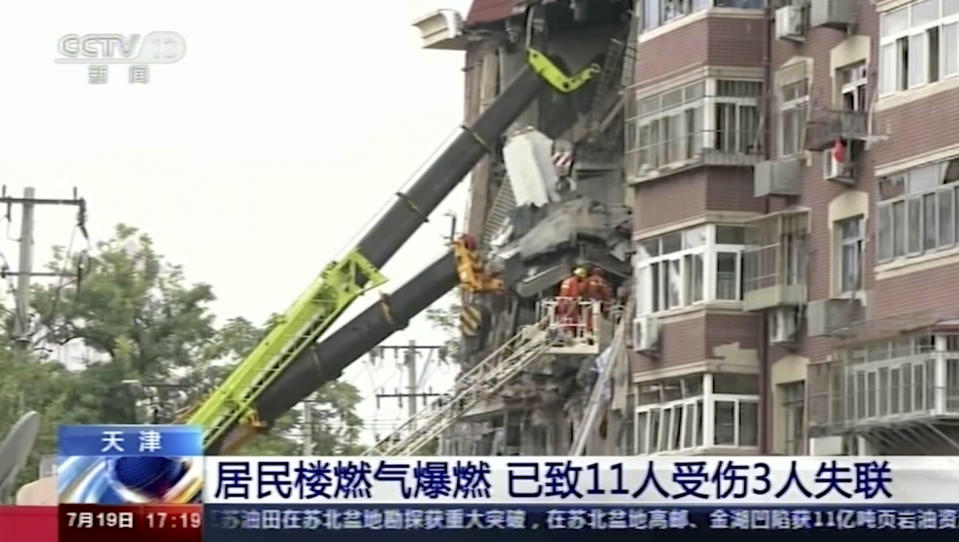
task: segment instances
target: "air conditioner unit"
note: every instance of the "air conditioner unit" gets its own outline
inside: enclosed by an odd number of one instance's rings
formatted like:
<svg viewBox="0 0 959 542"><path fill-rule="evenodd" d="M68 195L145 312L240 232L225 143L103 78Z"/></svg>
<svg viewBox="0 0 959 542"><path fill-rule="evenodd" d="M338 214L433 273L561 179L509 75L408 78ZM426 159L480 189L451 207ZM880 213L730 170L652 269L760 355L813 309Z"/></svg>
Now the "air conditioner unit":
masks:
<svg viewBox="0 0 959 542"><path fill-rule="evenodd" d="M655 350L658 346L659 338L659 320L651 316L644 316L633 319L633 349L638 352L647 352Z"/></svg>
<svg viewBox="0 0 959 542"><path fill-rule="evenodd" d="M787 5L776 10L775 18L776 32L777 39L781 39L795 41L804 41L804 7L801 5Z"/></svg>
<svg viewBox="0 0 959 542"><path fill-rule="evenodd" d="M836 160L831 149L823 152L823 178L827 180L835 181L850 185L855 184L855 162L853 158L848 155L846 160L841 162Z"/></svg>
<svg viewBox="0 0 959 542"><path fill-rule="evenodd" d="M789 344L795 342L798 323L798 312L796 308L792 307L778 307L770 313L768 322L770 343L777 344Z"/></svg>

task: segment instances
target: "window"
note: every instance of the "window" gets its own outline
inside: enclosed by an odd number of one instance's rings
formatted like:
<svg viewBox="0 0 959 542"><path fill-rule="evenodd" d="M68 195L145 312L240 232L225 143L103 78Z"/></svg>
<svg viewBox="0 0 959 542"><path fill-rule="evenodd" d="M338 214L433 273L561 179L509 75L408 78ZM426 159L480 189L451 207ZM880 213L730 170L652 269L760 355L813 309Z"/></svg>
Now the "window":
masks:
<svg viewBox="0 0 959 542"><path fill-rule="evenodd" d="M636 453L640 454L679 450L702 446L703 397L702 374L640 385L639 395L640 399L635 418L636 436Z"/></svg>
<svg viewBox="0 0 959 542"><path fill-rule="evenodd" d="M649 30L682 17L709 7L758 9L763 7L763 0L640 0L643 5L642 11L645 30Z"/></svg>
<svg viewBox="0 0 959 542"><path fill-rule="evenodd" d="M741 256L745 235L743 226L707 225L671 233L641 241L637 267L637 290L642 293L639 298L639 311L641 315L661 312L714 300L741 300Z"/></svg>
<svg viewBox="0 0 959 542"><path fill-rule="evenodd" d="M883 14L881 20L880 63L880 94L886 95L938 81L943 78L959 74L957 27L959 23L959 9L956 5L956 0L921 0L899 9Z"/></svg>
<svg viewBox="0 0 959 542"><path fill-rule="evenodd" d="M754 400L732 399L728 400L716 398L715 406L714 441L716 446L756 446L758 433L758 402Z"/></svg>
<svg viewBox="0 0 959 542"><path fill-rule="evenodd" d="M840 76L839 80L841 81L840 91L842 103L842 108L847 111L866 111L868 107L866 94L867 82L867 75L865 62L860 62L840 69Z"/></svg>
<svg viewBox="0 0 959 542"><path fill-rule="evenodd" d="M862 256L864 227L862 216L849 219L837 221L835 229L837 237L837 267L839 282L839 292L844 293L855 292L863 288L862 280L863 274L863 260Z"/></svg>
<svg viewBox="0 0 959 542"><path fill-rule="evenodd" d="M743 285L744 293L780 285L804 285L806 281L806 243L808 228L808 213L798 212L772 216L757 222L757 226L749 230L750 236L743 254Z"/></svg>
<svg viewBox="0 0 959 542"><path fill-rule="evenodd" d="M959 158L913 169L906 172L880 179L880 202L878 208L878 262L885 262L904 257L910 257L955 246L957 239L959 203L956 198L959 194ZM894 191L890 186L897 187Z"/></svg>
<svg viewBox="0 0 959 542"><path fill-rule="evenodd" d="M626 120L628 134L629 175L642 175L666 165L701 160L716 153L758 156L760 152L760 130L759 98L762 94L762 84L756 81L706 79L654 95L637 98L636 115Z"/></svg>
<svg viewBox="0 0 959 542"><path fill-rule="evenodd" d="M636 429L635 441L637 454L684 451L706 445L755 447L758 442L758 379L756 375L720 374L709 375L698 374L651 383L641 384L637 397L640 398L633 424ZM706 442L704 436L704 423L713 428L714 436L712 443ZM713 378L713 393L704 394L703 378ZM708 403L714 407L713 417L707 419L705 407Z"/></svg>
<svg viewBox="0 0 959 542"><path fill-rule="evenodd" d="M804 79L781 87L780 128L780 155L785 157L802 151L807 118L808 100L808 80Z"/></svg>

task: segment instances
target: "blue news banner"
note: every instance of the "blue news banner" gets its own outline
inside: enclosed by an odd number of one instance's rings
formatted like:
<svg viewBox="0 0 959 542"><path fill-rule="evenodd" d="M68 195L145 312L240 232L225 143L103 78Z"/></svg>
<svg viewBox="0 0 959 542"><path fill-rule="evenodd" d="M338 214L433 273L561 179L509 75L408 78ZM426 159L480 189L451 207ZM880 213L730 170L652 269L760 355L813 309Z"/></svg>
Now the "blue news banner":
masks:
<svg viewBox="0 0 959 542"><path fill-rule="evenodd" d="M610 541L643 539L723 542L758 537L813 540L839 539L902 540L904 536L955 541L959 535L959 457L881 457L792 458L774 457L703 458L593 457L424 457L402 458L346 457L206 457L204 492L204 540L231 542L321 540L326 541L438 541L553 542L595 540Z"/></svg>

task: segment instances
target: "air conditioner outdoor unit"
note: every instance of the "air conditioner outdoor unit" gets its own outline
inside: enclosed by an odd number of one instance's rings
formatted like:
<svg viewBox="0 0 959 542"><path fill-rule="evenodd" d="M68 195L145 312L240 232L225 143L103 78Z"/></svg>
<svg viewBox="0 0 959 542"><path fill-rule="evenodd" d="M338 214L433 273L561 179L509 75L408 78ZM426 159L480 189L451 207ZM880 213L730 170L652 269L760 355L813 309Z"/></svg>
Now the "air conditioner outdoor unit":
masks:
<svg viewBox="0 0 959 542"><path fill-rule="evenodd" d="M823 155L823 179L840 182L847 184L855 184L856 173L855 170L855 163L851 157L842 162L836 160L831 150L826 150Z"/></svg>
<svg viewBox="0 0 959 542"><path fill-rule="evenodd" d="M776 32L777 39L797 41L804 41L804 9L802 5L787 5L776 10L775 18Z"/></svg>
<svg viewBox="0 0 959 542"><path fill-rule="evenodd" d="M636 352L648 352L656 349L659 341L659 321L655 318L651 316L636 317L633 321L633 347Z"/></svg>
<svg viewBox="0 0 959 542"><path fill-rule="evenodd" d="M777 344L787 344L795 342L798 323L798 314L796 309L792 307L779 307L769 314L769 337L770 343Z"/></svg>

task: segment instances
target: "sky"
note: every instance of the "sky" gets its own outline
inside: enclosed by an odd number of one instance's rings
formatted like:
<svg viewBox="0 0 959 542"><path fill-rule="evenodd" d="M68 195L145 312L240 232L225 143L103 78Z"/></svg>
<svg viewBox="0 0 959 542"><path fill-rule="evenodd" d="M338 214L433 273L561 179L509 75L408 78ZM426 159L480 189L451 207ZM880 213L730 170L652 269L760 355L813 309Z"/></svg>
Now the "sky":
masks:
<svg viewBox="0 0 959 542"><path fill-rule="evenodd" d="M0 110L0 182L12 196L31 185L42 198L70 198L74 187L88 203L88 228L92 243L109 238L118 222L134 226L151 235L158 251L184 268L188 281L211 283L218 298L212 308L221 320L238 315L262 324L270 313L283 311L327 263L342 255L370 220L461 122L463 110L463 52L423 50L413 19L442 7L467 11L470 0L407 0L366 3L293 1L251 2L222 0L145 2L95 0L83 2L47 1L13 3L0 21L0 41L6 76ZM127 66L111 65L106 85L89 84L86 66L56 64L58 38L66 34L108 33L144 35L152 31L175 31L186 39L186 56L176 64L151 65L148 84L129 84ZM463 182L384 269L389 293L444 251L451 210L462 218L467 190ZM344 374L367 398L359 409L372 428L400 419L400 409L386 400L378 410L372 396L380 385L391 392L404 375L389 359L376 367L357 362ZM35 211L35 268L49 259L51 245L69 243L76 209L43 205ZM385 344L438 343L444 336L421 319ZM0 252L16 268L20 210L15 206L9 223L0 225ZM423 384L437 390L450 386L456 368L431 364ZM375 292L356 302L341 324L374 301Z"/></svg>

